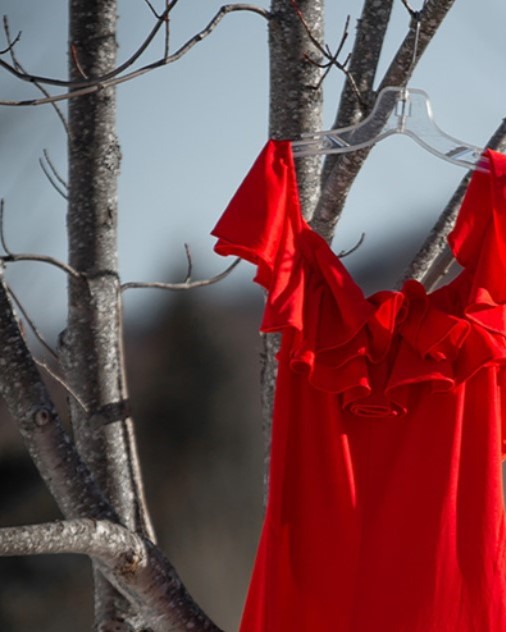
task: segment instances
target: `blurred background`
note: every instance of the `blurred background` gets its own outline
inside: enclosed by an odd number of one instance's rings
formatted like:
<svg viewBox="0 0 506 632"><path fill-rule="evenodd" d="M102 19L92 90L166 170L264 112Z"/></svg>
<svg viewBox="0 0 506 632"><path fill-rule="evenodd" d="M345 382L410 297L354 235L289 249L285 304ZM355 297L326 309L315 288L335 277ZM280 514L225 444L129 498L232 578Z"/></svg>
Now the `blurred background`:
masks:
<svg viewBox="0 0 506 632"><path fill-rule="evenodd" d="M252 267L243 263L230 277L218 285L184 294L135 289L125 294L128 373L148 497L159 539L195 598L220 626L229 631L237 628L261 524L262 502L262 444L258 381L262 292L251 284ZM210 231L266 140L268 104L267 36L264 21L254 14L230 14L211 35L180 61L118 88L118 128L123 156L120 190L120 268L123 281L179 281L185 274L184 242L192 248L195 279L213 276L228 264L213 253ZM333 245L336 252L352 248L365 231L365 243L345 261L348 268L366 292L391 286L399 277L465 173L462 169L434 158L407 138L393 137L377 146L354 186ZM506 53L506 5L499 0L458 0L415 72L411 85L428 91L439 127L456 137L483 147L506 113L506 85L501 74ZM49 184L39 163L46 153L64 179L66 175L66 132L50 106L35 108L0 107L0 195L5 201L5 232L12 251L44 253L65 259L65 202ZM0 559L0 631L5 632L83 632L91 628L90 568L87 561L73 556L49 557ZM1 0L2 13L8 16L12 34L23 31L16 49L19 60L30 73L62 78L66 76L67 3L60 0ZM11 421L3 413L0 422L0 526L24 524L60 517L24 450ZM29 262L10 265L7 278L44 335L54 344L66 318L65 277L60 271ZM119 1L119 61L123 61L139 46L153 25L153 17L144 0ZM208 23L222 3L214 1L181 0L172 14L171 49L175 49ZM347 14L351 16L350 34L342 58L351 50L355 26L363 5L360 0L327 1L326 40L332 48L339 42ZM381 76L408 29L409 18L400 0L396 4L380 66ZM36 89L0 70L0 101L38 97ZM343 79L336 70L325 83L325 128L332 125ZM160 39L145 55L146 62L160 58L164 46Z"/></svg>

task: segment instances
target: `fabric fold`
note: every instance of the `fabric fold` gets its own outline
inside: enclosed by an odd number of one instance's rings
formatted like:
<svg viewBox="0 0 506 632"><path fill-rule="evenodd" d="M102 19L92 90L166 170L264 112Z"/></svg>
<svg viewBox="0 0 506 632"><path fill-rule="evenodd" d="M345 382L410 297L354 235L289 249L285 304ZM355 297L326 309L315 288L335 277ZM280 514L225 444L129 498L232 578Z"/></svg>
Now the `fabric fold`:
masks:
<svg viewBox="0 0 506 632"><path fill-rule="evenodd" d="M290 143L270 141L215 229L218 253L240 255L257 265L256 279L267 291L262 330L282 332L273 416L268 504L255 566L240 628L241 632L440 632L506 631L506 547L501 454L505 453L506 287L505 156L487 151L491 172L474 174L455 228L449 240L463 271L447 285L429 294L416 280L407 281L400 291L382 291L366 298L339 258L302 219Z"/></svg>
<svg viewBox="0 0 506 632"><path fill-rule="evenodd" d="M469 288L465 303L465 313L466 317L489 330L504 336L506 331L506 209L505 205L506 183L506 162L503 155L488 149L484 154L488 162L490 173L474 173L463 202L454 228L448 237L449 244L457 260L469 274Z"/></svg>
<svg viewBox="0 0 506 632"><path fill-rule="evenodd" d="M449 243L464 272L448 285L430 294L416 281L408 280L400 292L383 291L366 298L344 266L328 245L302 218L290 142L270 141L260 155L213 231L218 240L215 248L218 253L238 255L257 265L256 281L267 289L267 301L261 328L265 332L293 330L284 342L292 370L305 374L315 388L342 396L342 406L355 416L398 416L406 412L406 398L401 392L409 385L428 383L433 391L447 391L491 362L504 362L506 358L506 275L496 263L503 260L506 271L506 213L503 190L506 186L506 160L491 150L486 153L493 174L476 173L468 189L455 228L449 236ZM373 367L387 358L387 370L380 382L370 379ZM398 336L407 344L398 344L392 351L392 342Z"/></svg>

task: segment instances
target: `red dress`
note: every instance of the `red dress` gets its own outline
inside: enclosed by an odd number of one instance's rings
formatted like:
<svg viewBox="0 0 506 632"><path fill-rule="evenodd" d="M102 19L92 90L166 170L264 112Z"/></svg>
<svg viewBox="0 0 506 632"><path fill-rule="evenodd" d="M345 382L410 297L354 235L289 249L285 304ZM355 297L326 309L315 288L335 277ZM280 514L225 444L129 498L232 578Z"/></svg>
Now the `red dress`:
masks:
<svg viewBox="0 0 506 632"><path fill-rule="evenodd" d="M268 292L261 330L282 332L274 416L269 501L240 632L506 632L506 545L501 470L506 414L502 408L506 398L506 157L488 150L491 174L475 172L449 242L464 271L448 285L428 295L419 282L408 280L401 291L380 291L367 299L327 243L309 228L301 216L290 142L269 141L213 232L218 238L217 253L238 255L258 265L257 280Z"/></svg>

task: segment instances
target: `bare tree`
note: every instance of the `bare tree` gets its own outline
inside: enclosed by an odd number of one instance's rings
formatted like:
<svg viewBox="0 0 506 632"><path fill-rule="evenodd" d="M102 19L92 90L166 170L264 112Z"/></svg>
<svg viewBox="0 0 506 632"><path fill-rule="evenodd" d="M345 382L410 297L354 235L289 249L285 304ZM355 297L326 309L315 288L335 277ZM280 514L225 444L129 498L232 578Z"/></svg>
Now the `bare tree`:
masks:
<svg viewBox="0 0 506 632"><path fill-rule="evenodd" d="M144 495L124 368L122 320L122 292L130 288L148 286L182 291L218 281L231 271L203 281L191 280L191 258L188 277L180 284L121 282L117 257L117 182L121 159L115 119L115 86L175 62L215 30L221 21L231 12L246 11L264 19L269 33L271 90L269 135L274 138L297 138L303 133L321 129L322 83L331 68L346 75L334 126L341 127L358 122L370 113L376 94L373 86L394 0L365 0L350 58L341 59L343 44L350 34L347 24L341 37L327 46L323 34L324 0L272 0L269 10L250 4L225 4L203 29L174 52L169 47L170 15L178 0L165 0L160 11L146 0L153 15L153 28L141 46L120 66L116 59L116 0L70 0L69 80L30 75L16 58L16 40L5 21L6 46L0 58L2 70L36 86L43 93L23 102L1 98L0 105L14 107L52 105L68 100L68 183L58 177L49 160L44 163L48 177L68 200L67 220L69 251L67 263L45 256L10 252L2 234L4 266L27 258L60 267L68 276L69 314L56 356L58 377L67 392L73 436L65 430L21 329L14 303L15 297L3 278L0 285L0 391L33 459L63 515L61 522L0 529L0 554L5 556L71 552L89 556L95 569L95 630L219 630L192 599L166 556L157 545ZM318 158L301 159L297 166L304 215L321 235L330 241L349 191L369 152L365 150L325 160L321 170ZM419 12L402 0L412 19L410 29L378 86L404 86L453 4L453 0L428 0ZM461 185L410 268L409 275L431 284L445 271L449 258L443 252L444 242L466 183ZM276 369L274 357L278 339L266 335L262 374L266 467L268 472L270 424ZM143 56L158 34L165 38L164 54L158 60L142 65ZM502 123L488 145L503 148L506 130Z"/></svg>

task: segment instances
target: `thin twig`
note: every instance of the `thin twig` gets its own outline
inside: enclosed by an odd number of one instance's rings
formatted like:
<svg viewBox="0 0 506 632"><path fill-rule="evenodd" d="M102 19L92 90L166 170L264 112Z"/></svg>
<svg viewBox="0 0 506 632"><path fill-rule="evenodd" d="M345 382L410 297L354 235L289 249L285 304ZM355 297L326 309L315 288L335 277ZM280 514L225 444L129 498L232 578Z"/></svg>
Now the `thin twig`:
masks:
<svg viewBox="0 0 506 632"><path fill-rule="evenodd" d="M169 4L169 0L165 0L165 6L166 6L165 10L166 16L164 34L164 58L168 58L170 47L169 48L170 41L170 21Z"/></svg>
<svg viewBox="0 0 506 632"><path fill-rule="evenodd" d="M365 239L365 232L362 232L360 237L357 243L351 248L347 250L343 250L339 252L337 256L340 258L343 258L353 253L358 250L363 243Z"/></svg>
<svg viewBox="0 0 506 632"><path fill-rule="evenodd" d="M109 82L134 64L149 46L160 29L165 23L168 13L173 9L174 1L158 18L156 23L146 38L134 53L124 62L109 72L101 76L87 79L82 81L58 79L39 75L31 75L21 71L16 67L0 59L0 66L21 80L31 83L36 82L54 86L78 89L98 85L114 85ZM216 26L226 14L236 11L248 11L256 13L266 18L270 18L270 13L266 10L255 5L237 3L233 4L223 5L217 12L206 28L198 33L182 46L180 50L192 46L208 35L208 28ZM149 64L146 68L154 66L163 65L163 58L153 64Z"/></svg>
<svg viewBox="0 0 506 632"><path fill-rule="evenodd" d="M4 226L4 217L5 203L3 197L0 201L0 242L6 254L13 255L9 248L6 241Z"/></svg>
<svg viewBox="0 0 506 632"><path fill-rule="evenodd" d="M7 41L10 45L9 50L12 62L16 69L26 74L26 71L17 58L14 51L14 45L20 36L20 31L16 39L11 40L9 23L7 16L3 16L3 21L4 30ZM70 136L68 125L64 114L56 103L51 103L51 104L64 128L67 135ZM46 98L50 98L51 94L39 83L34 81L33 83Z"/></svg>
<svg viewBox="0 0 506 632"><path fill-rule="evenodd" d="M58 259L48 255L41 255L30 253L9 253L6 255L0 256L0 261L7 263L23 261L30 261L46 263L62 270L74 278L78 279L82 279L83 275L68 264Z"/></svg>
<svg viewBox="0 0 506 632"><path fill-rule="evenodd" d="M89 409L84 402L74 390L70 386L66 381L49 367L46 362L38 359L34 357L34 361L36 365L40 367L52 377L57 383L61 385L64 389L78 404L87 415L90 413Z"/></svg>
<svg viewBox="0 0 506 632"><path fill-rule="evenodd" d="M187 271L186 276L184 282L186 284L191 282L193 266L191 251L189 244L185 243L184 245L186 257L187 259Z"/></svg>
<svg viewBox="0 0 506 632"><path fill-rule="evenodd" d="M180 47L176 52L165 59L159 60L123 77L133 78L138 73L143 73L153 69L176 61L213 32L218 25L227 14L240 11L253 12L269 20L271 16L270 12L255 5L238 3L224 5L217 11L206 27L196 34ZM101 84L107 83L107 79L110 74L115 76L124 70L133 63L133 58L135 57L134 61L140 56L138 50L130 59L117 69L108 75L99 79ZM167 14L172 10L177 2L172 2L168 9L163 13L160 19L163 23Z"/></svg>
<svg viewBox="0 0 506 632"><path fill-rule="evenodd" d="M10 37L7 37L7 41L8 45L5 49L1 50L0 51L0 55L3 55L7 53L11 53L12 55L12 51L17 42L20 40L21 36L21 31L19 31L15 38L11 41ZM7 21L7 16L3 15L4 24L4 28Z"/></svg>
<svg viewBox="0 0 506 632"><path fill-rule="evenodd" d="M157 12L152 4L149 0L144 0L145 4L148 6L152 13L154 17L158 20L160 19L160 15Z"/></svg>
<svg viewBox="0 0 506 632"><path fill-rule="evenodd" d="M213 277L207 279L195 281L185 281L181 283L146 282L128 282L121 285L121 292L130 289L159 289L175 291L189 290L194 288L205 287L216 283L227 277L239 263L241 259L236 259L229 267L219 274Z"/></svg>
<svg viewBox="0 0 506 632"><path fill-rule="evenodd" d="M68 189L68 184L66 180L62 177L56 168L50 157L48 152L47 149L43 149L43 153L44 157L56 179L60 182L65 189Z"/></svg>
<svg viewBox="0 0 506 632"><path fill-rule="evenodd" d="M60 260L49 255L42 255L30 253L13 253L8 246L4 229L4 214L5 204L3 199L0 199L0 242L6 254L1 256L0 255L0 260L3 264L20 261L34 261L46 263L52 265L61 269L70 275L75 278L81 278L84 276L71 266Z"/></svg>
<svg viewBox="0 0 506 632"><path fill-rule="evenodd" d="M20 300L9 285L7 288L9 295L19 310L29 326L36 338L45 349L58 361L58 355L51 346L46 340L29 315Z"/></svg>
<svg viewBox="0 0 506 632"><path fill-rule="evenodd" d="M341 38L340 42L336 50L335 57L337 57L340 55L349 35L349 29L351 18L349 14L346 19ZM344 63L345 66L347 64L348 58ZM330 53L330 48L329 51Z"/></svg>
<svg viewBox="0 0 506 632"><path fill-rule="evenodd" d="M63 198L67 200L68 196L66 192L62 190L53 178L52 174L50 172L47 168L42 158L39 158L39 164L41 168L49 182L53 187Z"/></svg>
<svg viewBox="0 0 506 632"><path fill-rule="evenodd" d="M168 10L171 11L179 1L180 0L172 0L172 1L169 5Z"/></svg>
<svg viewBox="0 0 506 632"><path fill-rule="evenodd" d="M0 59L0 65L20 79L33 83L37 82L64 87L69 87L74 89L61 94L39 99L13 100L0 100L0 105L9 107L36 106L63 101L93 93L106 88L124 83L143 75L156 69L177 61L187 53L197 44L210 35L226 15L233 12L242 11L252 12L262 16L266 19L270 19L270 13L266 10L255 5L243 4L231 4L222 6L205 28L191 38L173 54L146 65L120 77L116 76L135 62L148 46L154 36L153 31L138 51L128 60L114 71L103 76L86 82L64 81L24 74L19 72L10 65ZM156 32L161 28L157 25ZM175 2L170 5L171 9Z"/></svg>
<svg viewBox="0 0 506 632"><path fill-rule="evenodd" d="M165 17L163 13L158 19L157 23L137 50L122 64L103 76L91 78L86 78L81 81L73 80L64 80L38 75L31 75L8 63L0 59L0 66L21 80L31 83L38 83L69 88L80 88L104 83L122 73L125 69L129 67L145 52L164 23ZM77 59L77 52L75 45L71 45L71 51L72 57L75 64ZM76 66L80 73L83 71L79 69L79 61Z"/></svg>
<svg viewBox="0 0 506 632"><path fill-rule="evenodd" d="M73 42L70 47L71 57L73 64L75 68L78 72L81 77L85 80L89 79L88 75L85 72L80 62L77 47Z"/></svg>
<svg viewBox="0 0 506 632"><path fill-rule="evenodd" d="M361 95L353 76L346 67L346 63L340 63L337 58L341 52L349 35L349 28L350 16L348 16L346 22L342 37L335 54L331 54L329 47L321 44L312 32L303 14L295 0L289 0L292 6L307 34L311 42L328 61L329 66L316 87L319 88L323 80L328 74L331 67L334 66L344 73L353 89L358 99L361 100Z"/></svg>

